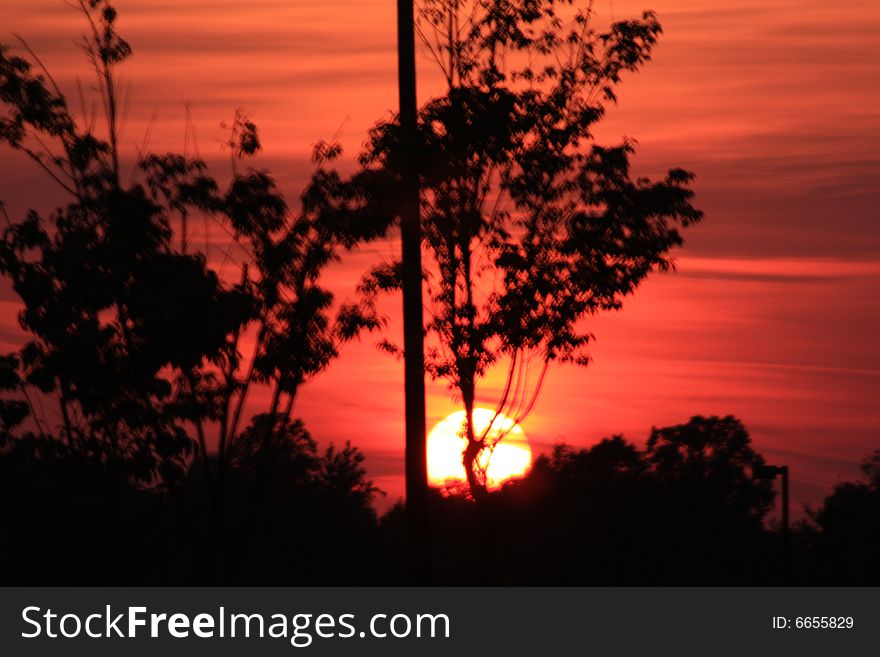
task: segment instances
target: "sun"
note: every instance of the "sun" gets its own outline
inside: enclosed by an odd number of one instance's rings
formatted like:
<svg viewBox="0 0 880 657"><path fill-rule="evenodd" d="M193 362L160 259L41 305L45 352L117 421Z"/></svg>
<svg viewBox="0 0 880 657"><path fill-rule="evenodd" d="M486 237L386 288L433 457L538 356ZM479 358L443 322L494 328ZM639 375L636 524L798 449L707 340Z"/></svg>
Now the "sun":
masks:
<svg viewBox="0 0 880 657"><path fill-rule="evenodd" d="M504 431L504 439L497 444L491 456L485 451L479 459L483 467L488 459L487 485L490 490L499 488L505 481L522 476L528 472L532 461L532 452L525 434L520 426L510 418L501 414L492 422L495 411L477 407L474 411L474 429L479 435L493 423L487 437L496 437ZM465 411L457 411L436 424L428 436L427 443L428 475L431 484L436 486L467 481L462 459L467 440L462 435L465 422Z"/></svg>

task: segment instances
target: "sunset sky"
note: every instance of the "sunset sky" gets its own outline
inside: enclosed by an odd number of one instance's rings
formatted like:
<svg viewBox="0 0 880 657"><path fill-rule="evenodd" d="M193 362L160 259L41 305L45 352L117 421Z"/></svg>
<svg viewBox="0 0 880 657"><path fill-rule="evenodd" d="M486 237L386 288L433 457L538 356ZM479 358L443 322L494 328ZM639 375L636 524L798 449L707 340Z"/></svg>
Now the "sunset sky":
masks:
<svg viewBox="0 0 880 657"><path fill-rule="evenodd" d="M641 443L652 427L679 423L696 414L735 414L743 420L767 460L791 466L794 502L817 502L835 482L855 476L859 460L880 443L880 125L880 4L875 0L596 0L600 20L622 19L653 8L665 28L653 62L623 81L619 101L598 129L599 141L613 143L625 135L638 140L637 173L654 176L675 165L696 172L697 205L706 213L704 223L687 233L676 273L653 276L617 314L594 319L593 363L587 368L553 368L540 402L523 427L536 453L560 441L586 446L617 432ZM264 148L257 165L271 169L293 203L310 169L309 154L315 141L337 138L346 149L345 168L349 168L370 127L396 107L395 3L391 0L118 0L119 28L135 50L122 75L132 86L123 142L131 160L156 115L148 149L197 152L224 173L227 166L220 144L236 108L245 108L261 130ZM369 475L395 500L403 493L403 374L401 364L375 350L374 337L366 336L304 390L295 409L318 441L351 441L366 452ZM82 29L79 15L62 0L0 1L0 40L9 43L20 33L72 94L77 75L90 85L87 67L74 41ZM28 163L4 149L0 158L0 196L14 217L28 207L46 210L63 200ZM330 273L339 297L352 296L359 275L378 258L392 258L397 246L390 239L363 248ZM4 282L0 295L0 345L7 352L20 344L16 299ZM428 386L429 427L457 408L443 384ZM421 101L442 91L442 81L424 56L418 69ZM196 139L185 139L187 105ZM390 337L401 333L395 306ZM485 390L487 402L494 399L494 375Z"/></svg>

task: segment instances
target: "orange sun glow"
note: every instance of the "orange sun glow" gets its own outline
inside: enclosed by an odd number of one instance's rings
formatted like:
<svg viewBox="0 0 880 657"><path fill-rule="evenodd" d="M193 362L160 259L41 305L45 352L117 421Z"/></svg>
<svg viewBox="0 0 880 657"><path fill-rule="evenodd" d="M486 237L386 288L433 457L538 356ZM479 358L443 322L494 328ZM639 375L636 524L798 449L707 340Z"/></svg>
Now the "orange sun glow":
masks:
<svg viewBox="0 0 880 657"><path fill-rule="evenodd" d="M480 455L480 466L486 467L487 485L490 490L499 488L505 481L525 475L531 465L532 452L523 429L510 418L501 414L492 422L495 412L484 408L476 408L474 412L474 427L477 434L482 434L493 423L487 434L487 439L497 438L500 433L504 436L490 455L487 450ZM428 476L431 484L437 486L465 482L466 478L462 458L466 443L464 435L465 411L458 411L450 415L434 426L427 439Z"/></svg>

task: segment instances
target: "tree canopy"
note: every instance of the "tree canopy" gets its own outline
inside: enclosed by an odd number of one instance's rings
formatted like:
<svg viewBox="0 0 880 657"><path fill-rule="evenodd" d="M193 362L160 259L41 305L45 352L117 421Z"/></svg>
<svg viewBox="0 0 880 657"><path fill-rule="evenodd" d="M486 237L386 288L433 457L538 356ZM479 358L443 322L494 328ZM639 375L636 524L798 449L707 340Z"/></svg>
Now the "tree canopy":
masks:
<svg viewBox="0 0 880 657"><path fill-rule="evenodd" d="M430 299L426 367L432 377L446 381L463 403L467 419L463 432L469 442L463 459L473 495L485 493L485 476L478 456L498 441L475 431L472 420L479 382L493 365L501 363L509 370L501 397L491 401L497 410L519 423L533 408L550 362L588 363L591 334L587 318L602 311L616 310L650 272L672 268L671 249L682 243L681 229L699 221L702 215L692 204L691 173L675 168L657 181L633 175L630 159L636 147L630 139L609 147L596 144L593 132L624 73L637 71L648 61L662 28L651 11L598 31L592 6L581 9L574 2L553 0L439 0L420 3L419 35L447 79L447 93L429 101L420 109L415 150L422 196L421 216L428 261L425 274ZM363 170L352 178L349 198L360 201L359 209L394 216L394 197L388 192L401 177L401 135L396 119L376 125L360 158ZM362 285L367 295L397 286L400 263L391 261L375 268ZM382 347L396 353L400 348L385 342Z"/></svg>
<svg viewBox="0 0 880 657"><path fill-rule="evenodd" d="M314 152L314 172L307 182L297 212L290 208L271 174L250 164L262 148L257 128L243 111L236 112L227 145L231 165L226 184L212 175L205 160L176 153L138 152L136 158L119 150L119 67L131 56L131 48L117 31L117 12L108 0L81 0L77 5L86 26L81 45L98 80L97 95L104 119L75 116L68 99L37 55L23 41L24 57L0 43L0 142L31 159L67 196L67 202L47 214L35 209L13 218L0 205L6 224L0 235L0 270L22 303L18 318L26 339L20 349L0 359L0 448L24 454L28 448L85 459L143 487L180 487L193 462L200 462L220 519L227 469L239 465L236 441L259 435L271 447L275 429L292 436L292 408L300 387L328 366L343 343L382 323L368 303L339 301L321 282L322 272L358 242L380 236L385 225L345 216L327 201L342 181L326 164L338 153L321 144ZM340 486L349 476L350 494L363 501L375 493L359 465L360 454L349 447L340 452L328 452L321 463ZM253 427L246 416L248 392L256 383L270 387L270 402ZM205 222L204 244L191 225L193 217ZM209 228L223 236L228 248L212 246Z"/></svg>

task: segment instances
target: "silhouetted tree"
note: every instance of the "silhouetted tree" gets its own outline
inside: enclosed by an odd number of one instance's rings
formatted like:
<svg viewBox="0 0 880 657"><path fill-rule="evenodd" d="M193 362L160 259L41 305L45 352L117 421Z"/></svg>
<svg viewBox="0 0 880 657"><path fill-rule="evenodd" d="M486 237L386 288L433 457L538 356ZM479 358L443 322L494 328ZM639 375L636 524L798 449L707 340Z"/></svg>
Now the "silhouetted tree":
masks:
<svg viewBox="0 0 880 657"><path fill-rule="evenodd" d="M861 465L862 480L837 484L819 509L810 512L810 516L819 533L810 536L810 541L817 552L817 566L823 584L864 586L877 584L880 580L880 564L877 559L880 554L880 449L866 457Z"/></svg>
<svg viewBox="0 0 880 657"><path fill-rule="evenodd" d="M3 50L0 65L0 97L8 112L0 124L0 139L42 165L72 196L72 202L46 218L32 210L21 222L8 219L0 252L0 265L22 300L21 326L35 338L12 361L23 376L16 386L30 385L57 396L64 423L63 438L73 442L85 436L120 449L161 449L164 454L185 453L186 437L179 422L186 419L196 425L201 451L205 453L203 422L219 423L220 453L236 434L248 388L254 381L273 385L270 414L287 418L298 388L336 356L338 344L379 321L361 305L344 304L333 318L333 295L317 283L322 269L360 239L377 235L381 226L342 220L324 201L338 181L322 164L336 155L332 148L320 145L315 154L317 170L303 196L302 211L293 215L268 172L253 169L239 170L238 163L261 149L255 125L238 113L231 137L233 177L226 193L220 193L204 162L174 154L143 154L136 166L142 180L125 187L120 181L115 66L128 57L131 48L115 31L116 12L107 1L81 2L92 32L84 38L87 51L103 83L102 96L107 101L107 142L73 119L64 96L46 72L35 72L32 64ZM223 281L184 234L177 249L173 240L175 218L194 210L203 212L222 225L248 258L239 280ZM257 337L252 360L240 356L241 335L251 329ZM143 470L145 480L156 473Z"/></svg>
<svg viewBox="0 0 880 657"><path fill-rule="evenodd" d="M666 543L664 570L671 572L680 567L722 573L731 580L745 581L771 578L774 572L780 572L778 542L771 542L763 525L775 497L771 482L753 478L753 469L765 463L763 457L754 450L747 430L736 417L696 416L685 424L652 430L647 442L645 457L657 482L657 489L653 508L656 522L662 525Z"/></svg>
<svg viewBox="0 0 880 657"><path fill-rule="evenodd" d="M67 455L106 466L136 487L177 487L196 455L202 463L204 484L212 491L214 520L221 526L230 448L239 437L249 389L256 384L270 386L270 403L260 423L268 445L276 422L279 432L288 429L298 389L337 356L339 345L381 322L366 303L337 303L319 279L326 266L360 241L380 235L385 223L352 215L332 202L343 183L325 164L339 154L332 145L320 144L314 152L315 170L294 213L269 173L245 165L261 149L257 128L244 113L238 111L230 133L231 180L223 192L203 160L176 154L140 153L127 183L123 178L124 156L119 147L120 102L116 68L131 55L131 46L116 32L117 12L107 0L83 0L77 4L87 23L82 45L97 75L105 122L76 121L63 92L35 54L23 43L29 57L13 56L7 46L0 44L0 141L30 158L69 195L69 202L47 215L31 209L23 218L8 217L0 239L0 270L22 302L19 321L29 341L2 361L1 451L15 452L17 441L30 441L36 454L52 439L64 442ZM209 265L210 236L201 250L187 227L193 213L221 229L231 244L218 270ZM355 455L346 450L325 457L330 469ZM223 266L231 260L239 270L223 277ZM208 455L209 442L216 443L216 456ZM241 354L252 338L252 352Z"/></svg>
<svg viewBox="0 0 880 657"><path fill-rule="evenodd" d="M752 447L749 435L742 422L733 416L717 417L695 416L686 424L652 430L647 442L646 458L654 474L662 481L673 487L680 486L688 489L694 481L700 483L702 494L694 503L711 505L739 518L744 522L760 522L772 506L774 496L771 483L765 480L758 480L753 477L753 468L766 464L764 460Z"/></svg>
<svg viewBox="0 0 880 657"><path fill-rule="evenodd" d="M657 183L631 174L629 158L635 148L630 141L608 148L593 143L592 132L623 73L638 70L649 58L661 27L650 11L637 19L615 22L605 33L594 30L592 9L574 10L568 0L434 0L420 3L420 35L446 76L448 93L425 104L419 115L419 164L424 239L431 265L425 273L431 302L426 370L436 379L445 380L461 399L466 412L464 464L473 497L484 497L487 485L479 454L492 449L502 436L477 431L472 423L478 383L492 365L506 361L509 375L496 408L519 423L534 405L550 362L587 363L590 336L583 319L600 311L617 309L651 270L671 268L670 249L682 242L680 228L698 221L702 214L691 205L690 173L675 168ZM382 182L377 190L362 192L365 202L386 202L389 183L401 179L401 135L396 120L377 125L361 158L365 171L354 184ZM368 295L399 285L400 264L392 261L377 268L363 282ZM400 350L386 341L383 346L394 353Z"/></svg>

